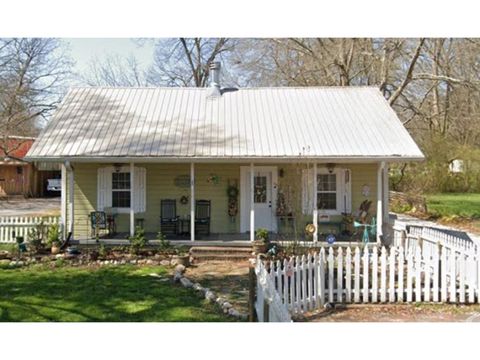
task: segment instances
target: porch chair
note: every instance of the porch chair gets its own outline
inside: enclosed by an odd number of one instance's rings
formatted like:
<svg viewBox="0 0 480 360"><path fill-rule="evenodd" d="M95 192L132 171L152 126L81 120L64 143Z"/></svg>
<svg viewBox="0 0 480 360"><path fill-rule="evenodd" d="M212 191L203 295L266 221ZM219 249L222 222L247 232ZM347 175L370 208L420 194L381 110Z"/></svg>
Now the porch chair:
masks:
<svg viewBox="0 0 480 360"><path fill-rule="evenodd" d="M91 234L91 238L95 238L100 235L101 230L105 230L107 229L107 225L106 214L104 211L91 211L93 212L90 212Z"/></svg>
<svg viewBox="0 0 480 360"><path fill-rule="evenodd" d="M209 235L210 233L210 226L211 204L211 200L197 200L195 206L195 233Z"/></svg>
<svg viewBox="0 0 480 360"><path fill-rule="evenodd" d="M179 217L176 214L176 199L162 199L161 202L160 218L161 232L164 234L171 234L176 235L178 231L178 221Z"/></svg>

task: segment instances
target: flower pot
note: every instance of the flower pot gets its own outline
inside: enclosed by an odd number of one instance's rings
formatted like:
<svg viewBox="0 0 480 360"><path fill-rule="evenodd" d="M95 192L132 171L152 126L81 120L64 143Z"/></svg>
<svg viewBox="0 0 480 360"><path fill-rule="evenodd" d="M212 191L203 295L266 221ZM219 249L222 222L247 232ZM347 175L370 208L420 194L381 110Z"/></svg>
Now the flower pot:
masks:
<svg viewBox="0 0 480 360"><path fill-rule="evenodd" d="M252 247L255 254L262 254L266 253L268 244L267 243L265 240L255 240Z"/></svg>
<svg viewBox="0 0 480 360"><path fill-rule="evenodd" d="M51 254L55 255L59 253L60 251L60 246L56 244L52 244L51 250Z"/></svg>

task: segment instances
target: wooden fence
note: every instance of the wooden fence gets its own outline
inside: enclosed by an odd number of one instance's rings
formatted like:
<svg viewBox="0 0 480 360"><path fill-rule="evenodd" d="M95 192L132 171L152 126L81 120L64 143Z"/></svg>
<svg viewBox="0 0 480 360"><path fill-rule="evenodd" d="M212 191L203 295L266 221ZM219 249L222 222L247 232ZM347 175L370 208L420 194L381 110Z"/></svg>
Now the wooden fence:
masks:
<svg viewBox="0 0 480 360"><path fill-rule="evenodd" d="M462 253L451 251L444 247L437 247L431 252L423 252L419 246L415 252L407 252L401 247L392 246L388 251L385 247L369 246L361 251L359 247L351 248L321 248L319 252L309 254L287 260L267 262L263 264L269 280L283 305L288 309L291 314L302 313L320 308L327 302L337 303L434 302L469 303L479 302L478 257L472 252Z"/></svg>
<svg viewBox="0 0 480 360"><path fill-rule="evenodd" d="M8 217L0 217L0 243L11 243L15 242L15 236L23 236L26 242L28 240L27 237L29 231L33 228L38 225L43 221L44 226L60 223L59 217L50 216L48 217L16 217L10 216Z"/></svg>

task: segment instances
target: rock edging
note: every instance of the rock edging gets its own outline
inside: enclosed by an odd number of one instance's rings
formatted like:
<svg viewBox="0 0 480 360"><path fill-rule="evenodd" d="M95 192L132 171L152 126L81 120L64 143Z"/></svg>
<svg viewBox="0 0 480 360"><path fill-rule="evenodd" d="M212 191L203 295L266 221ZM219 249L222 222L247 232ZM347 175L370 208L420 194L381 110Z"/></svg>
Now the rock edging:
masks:
<svg viewBox="0 0 480 360"><path fill-rule="evenodd" d="M196 282L195 283L186 277L184 275L186 268L182 265L177 265L174 272L173 281L179 283L186 288L191 288L205 298L208 302L213 303L219 305L223 312L228 315L239 320L246 321L248 318L248 314L243 313L234 308L231 303L228 302L227 299L221 296L217 296L214 292L207 288L203 287L200 283Z"/></svg>

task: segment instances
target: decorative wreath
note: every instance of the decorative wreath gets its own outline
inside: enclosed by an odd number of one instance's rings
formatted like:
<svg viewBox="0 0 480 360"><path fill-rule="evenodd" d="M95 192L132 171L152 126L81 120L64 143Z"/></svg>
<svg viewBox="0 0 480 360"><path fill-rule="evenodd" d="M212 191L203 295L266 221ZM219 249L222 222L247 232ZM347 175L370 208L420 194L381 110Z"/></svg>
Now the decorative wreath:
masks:
<svg viewBox="0 0 480 360"><path fill-rule="evenodd" d="M180 202L182 205L186 205L188 202L188 197L184 195L185 196L183 196L180 198Z"/></svg>
<svg viewBox="0 0 480 360"><path fill-rule="evenodd" d="M229 198L236 198L238 196L239 192L238 188L236 186L232 185L227 187L227 194Z"/></svg>
<svg viewBox="0 0 480 360"><path fill-rule="evenodd" d="M305 232L308 234L313 235L316 229L316 228L314 224L307 224L305 228Z"/></svg>

